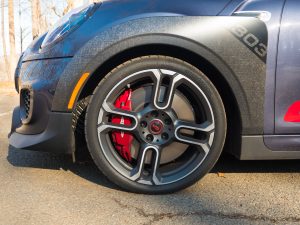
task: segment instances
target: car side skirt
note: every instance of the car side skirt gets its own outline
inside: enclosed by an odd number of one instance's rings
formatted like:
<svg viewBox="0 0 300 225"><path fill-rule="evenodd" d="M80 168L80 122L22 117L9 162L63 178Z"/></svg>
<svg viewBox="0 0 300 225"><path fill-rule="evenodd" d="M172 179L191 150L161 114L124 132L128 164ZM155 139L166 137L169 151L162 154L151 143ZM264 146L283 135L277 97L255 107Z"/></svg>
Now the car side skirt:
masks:
<svg viewBox="0 0 300 225"><path fill-rule="evenodd" d="M257 136L242 136L241 145L241 151L239 148L237 152L232 152L235 156L241 160L279 160L296 159L300 159L300 146L298 146L298 151L295 149L291 150L285 149L286 148L280 149L272 150L267 147L265 143L265 138L269 138L278 139L278 136L274 135L272 137L268 135L268 136L259 135Z"/></svg>

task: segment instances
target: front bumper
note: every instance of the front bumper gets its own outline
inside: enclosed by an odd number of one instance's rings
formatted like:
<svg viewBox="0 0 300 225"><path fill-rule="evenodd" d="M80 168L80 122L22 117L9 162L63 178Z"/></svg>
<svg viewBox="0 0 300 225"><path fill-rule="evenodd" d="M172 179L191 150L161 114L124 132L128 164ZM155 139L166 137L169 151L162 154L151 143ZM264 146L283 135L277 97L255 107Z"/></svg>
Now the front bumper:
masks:
<svg viewBox="0 0 300 225"><path fill-rule="evenodd" d="M59 81L66 67L73 58L64 58L44 59L29 61L23 61L23 57L21 57L16 70L15 77L16 88L20 95L20 105L14 111L12 121L12 127L9 136L10 145L18 149L22 149L57 153L70 154L74 152L74 140L72 126L72 113L63 111L59 112L52 110L52 103L55 93L57 84ZM61 98L67 98L70 96L62 95Z"/></svg>
<svg viewBox="0 0 300 225"><path fill-rule="evenodd" d="M46 127L44 131L38 134L30 134L32 135L18 133L16 130L20 127L22 123L20 117L20 108L16 107L13 113L11 133L9 135L9 141L10 145L18 149L30 150L48 152L64 154L72 154L74 147L74 138L72 128L72 113L50 112L48 121Z"/></svg>

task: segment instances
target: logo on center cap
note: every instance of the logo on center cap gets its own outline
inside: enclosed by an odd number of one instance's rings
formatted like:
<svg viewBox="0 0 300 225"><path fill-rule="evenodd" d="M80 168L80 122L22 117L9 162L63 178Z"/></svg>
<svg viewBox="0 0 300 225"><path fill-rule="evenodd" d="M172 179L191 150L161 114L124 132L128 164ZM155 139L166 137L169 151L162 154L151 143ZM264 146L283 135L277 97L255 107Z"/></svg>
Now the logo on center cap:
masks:
<svg viewBox="0 0 300 225"><path fill-rule="evenodd" d="M151 121L149 128L150 132L155 135L163 133L162 132L164 127L163 123L159 120L156 119L156 120Z"/></svg>

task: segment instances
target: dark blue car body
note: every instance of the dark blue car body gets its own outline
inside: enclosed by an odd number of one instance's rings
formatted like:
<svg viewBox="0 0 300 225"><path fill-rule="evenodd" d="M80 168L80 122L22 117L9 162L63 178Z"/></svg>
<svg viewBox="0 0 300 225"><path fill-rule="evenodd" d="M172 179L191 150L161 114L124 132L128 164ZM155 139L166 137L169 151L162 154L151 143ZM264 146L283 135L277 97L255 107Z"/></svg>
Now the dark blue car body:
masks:
<svg viewBox="0 0 300 225"><path fill-rule="evenodd" d="M241 134L234 137L236 145L228 150L240 159L300 159L300 127L297 104L300 97L300 63L300 34L299 15L300 2L296 0L257 0L253 1L235 0L188 0L184 1L174 0L114 0L98 3L97 11L79 27L54 44L43 48L41 46L46 34L36 39L22 55L15 74L16 88L20 94L21 102L14 112L12 130L10 134L10 144L16 148L72 154L76 151L74 134L73 113L75 106L69 108L69 102L72 94L83 74L88 73L89 77L80 88L76 101L90 95L98 83L112 68L132 58L152 54L172 56L188 62L207 72L223 98L228 111L232 111L228 119L229 126L237 126ZM29 118L25 122L20 119L24 107L28 107ZM28 101L25 106L24 94ZM264 15L270 18L259 18Z"/></svg>

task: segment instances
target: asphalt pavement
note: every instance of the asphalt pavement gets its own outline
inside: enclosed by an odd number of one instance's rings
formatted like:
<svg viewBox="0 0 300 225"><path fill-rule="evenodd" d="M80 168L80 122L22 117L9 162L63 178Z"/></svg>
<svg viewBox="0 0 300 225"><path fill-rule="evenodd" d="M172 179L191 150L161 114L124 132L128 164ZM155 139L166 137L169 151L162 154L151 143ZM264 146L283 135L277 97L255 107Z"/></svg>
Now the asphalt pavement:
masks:
<svg viewBox="0 0 300 225"><path fill-rule="evenodd" d="M213 170L195 185L183 191L170 195L150 196L127 193L120 190L106 179L97 169L92 162L73 164L70 157L37 152L19 150L9 147L7 137L10 127L12 110L18 103L18 96L12 91L0 91L0 224L8 225L13 224L69 225L82 224L131 224L230 224L300 224L300 160L290 161L239 161L228 155L223 155Z"/></svg>

